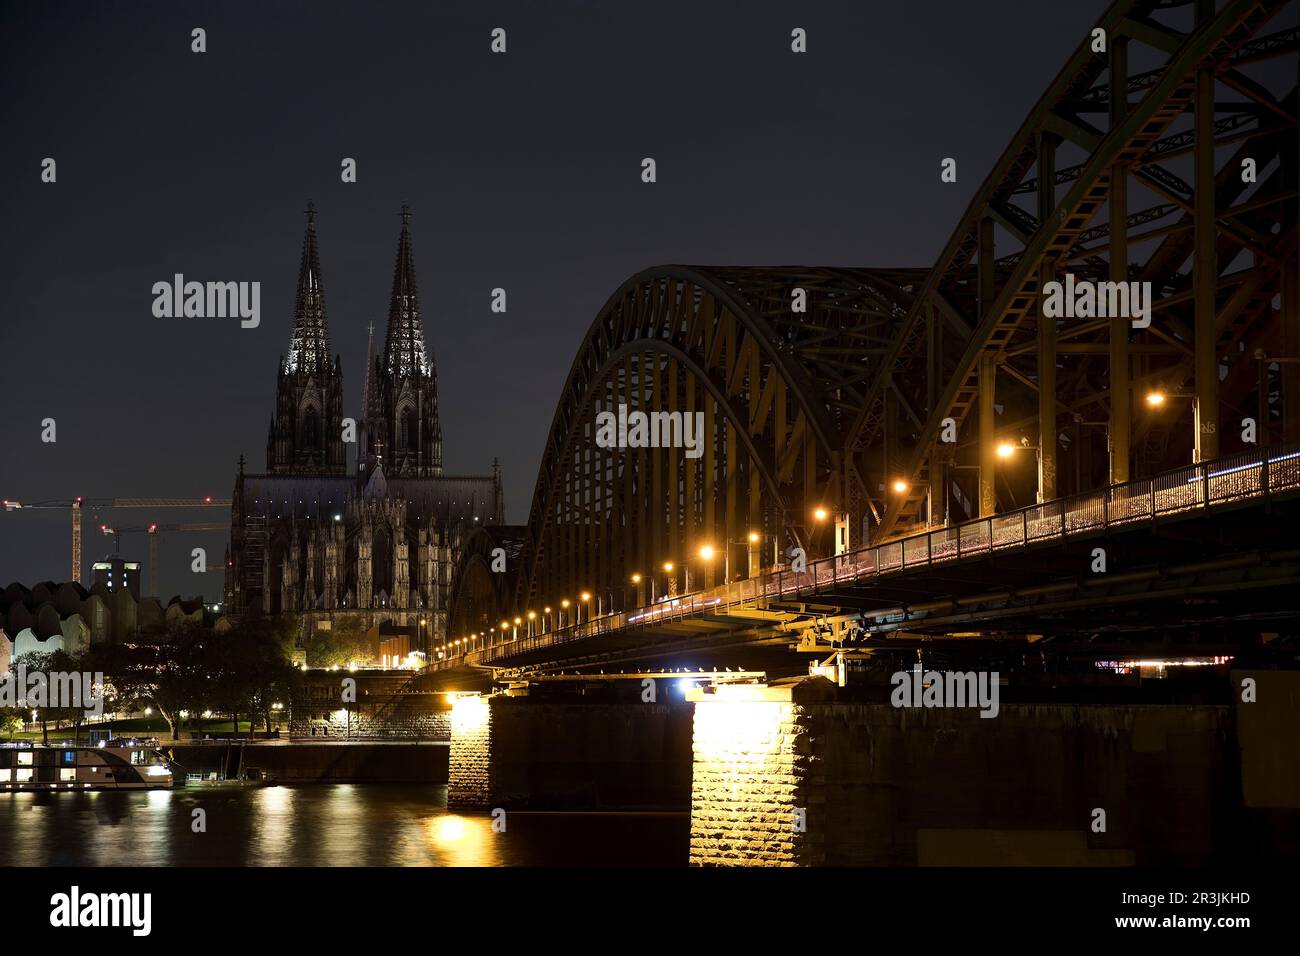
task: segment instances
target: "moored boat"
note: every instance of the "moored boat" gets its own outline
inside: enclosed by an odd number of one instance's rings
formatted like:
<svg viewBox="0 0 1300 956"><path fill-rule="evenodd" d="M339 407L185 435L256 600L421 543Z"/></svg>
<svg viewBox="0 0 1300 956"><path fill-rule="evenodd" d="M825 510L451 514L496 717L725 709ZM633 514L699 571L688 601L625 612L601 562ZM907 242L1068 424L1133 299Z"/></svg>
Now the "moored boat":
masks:
<svg viewBox="0 0 1300 956"><path fill-rule="evenodd" d="M44 745L10 744L0 746L0 793L23 791L169 789L173 786L172 772L167 756L147 743L133 740L113 740L97 746Z"/></svg>

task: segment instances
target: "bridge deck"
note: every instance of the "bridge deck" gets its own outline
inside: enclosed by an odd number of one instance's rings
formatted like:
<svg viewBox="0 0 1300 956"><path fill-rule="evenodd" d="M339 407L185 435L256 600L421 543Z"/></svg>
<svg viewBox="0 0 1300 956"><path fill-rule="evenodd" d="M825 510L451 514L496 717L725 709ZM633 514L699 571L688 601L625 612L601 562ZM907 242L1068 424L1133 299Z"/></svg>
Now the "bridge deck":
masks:
<svg viewBox="0 0 1300 956"><path fill-rule="evenodd" d="M1201 463L1083 495L1064 498L990 517L905 537L810 563L805 571L778 569L719 587L516 640L497 640L429 666L433 672L473 667L510 667L526 661L574 659L590 655L594 638L613 645L639 631L671 632L682 647L705 635L723 644L747 631L746 641L792 643L789 635L762 637L758 632L796 619L807 609L824 614L827 608L863 607L854 598L870 588L874 608L893 600L889 586L895 578L931 575L940 589L952 584L940 570L997 556L1036 551L1041 546L1162 526L1240 507L1292 497L1300 492L1300 444L1290 444ZM1043 577L1052 572L1051 562L1034 563ZM985 578L973 582L987 588L1000 582ZM1136 599L1160 599L1156 591ZM1188 552L1187 559L1204 557Z"/></svg>

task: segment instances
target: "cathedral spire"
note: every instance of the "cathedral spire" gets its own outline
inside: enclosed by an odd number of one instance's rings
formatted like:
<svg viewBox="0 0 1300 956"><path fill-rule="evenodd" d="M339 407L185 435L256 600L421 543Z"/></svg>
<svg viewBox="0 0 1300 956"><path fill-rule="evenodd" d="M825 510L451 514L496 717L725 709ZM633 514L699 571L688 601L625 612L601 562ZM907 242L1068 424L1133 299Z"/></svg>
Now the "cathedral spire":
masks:
<svg viewBox="0 0 1300 956"><path fill-rule="evenodd" d="M400 234L390 304L384 354L384 369L389 375L400 378L417 374L428 374L429 368L419 308L410 229L411 212L408 204L403 204L401 213L403 226Z"/></svg>
<svg viewBox="0 0 1300 956"><path fill-rule="evenodd" d="M315 224L316 214L314 204L309 202L306 210L307 222L303 243L296 297L294 325L286 367L289 372L303 371L318 374L330 367L330 343L325 311Z"/></svg>
<svg viewBox="0 0 1300 956"><path fill-rule="evenodd" d="M368 421L376 420L382 413L382 404L378 389L378 383L375 374L374 325L372 321L367 327L368 335L368 343L366 363L366 369L363 392L362 421Z"/></svg>
<svg viewBox="0 0 1300 956"><path fill-rule="evenodd" d="M315 224L315 207L309 202L296 294L295 312L289 354L280 358L275 409L271 417L267 448L267 471L272 474L343 474L346 469L346 449L342 439L342 400L343 388L341 364L331 357Z"/></svg>

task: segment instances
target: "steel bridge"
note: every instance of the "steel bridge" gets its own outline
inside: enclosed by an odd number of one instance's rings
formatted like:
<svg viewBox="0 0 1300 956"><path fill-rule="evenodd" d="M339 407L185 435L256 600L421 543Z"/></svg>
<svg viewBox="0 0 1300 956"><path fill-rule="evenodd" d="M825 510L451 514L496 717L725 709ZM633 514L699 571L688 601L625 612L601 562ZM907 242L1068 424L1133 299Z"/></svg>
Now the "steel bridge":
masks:
<svg viewBox="0 0 1300 956"><path fill-rule="evenodd" d="M632 276L607 299L579 348L551 423L527 526L499 531L511 543L508 578L493 574L485 540L454 573L451 639L431 666L551 669L662 656L733 640L787 649L818 635L837 644L919 632L932 638L1096 632L1097 608L1133 607L1127 626L1161 627L1194 603L1241 620L1243 594L1270 620L1286 612L1274 598L1297 580L1285 525L1300 478L1300 258L1296 233L1300 158L1297 111L1300 34L1295 1L1116 0L1079 44L986 177L930 269L660 266ZM1044 314L1056 281L1110 289L1150 289L1149 314L1082 308L1069 317ZM602 440L602 420L636 418L703 423L697 444L643 442ZM1100 546L1113 566L1090 574L1081 559ZM1071 610L1091 611L1087 626Z"/></svg>

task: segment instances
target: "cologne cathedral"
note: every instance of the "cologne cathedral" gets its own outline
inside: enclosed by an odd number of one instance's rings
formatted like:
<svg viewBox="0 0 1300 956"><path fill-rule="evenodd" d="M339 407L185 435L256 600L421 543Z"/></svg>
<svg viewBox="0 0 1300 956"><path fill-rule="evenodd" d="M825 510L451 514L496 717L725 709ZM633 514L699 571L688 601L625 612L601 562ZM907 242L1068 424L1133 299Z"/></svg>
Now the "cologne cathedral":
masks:
<svg viewBox="0 0 1300 956"><path fill-rule="evenodd" d="M415 273L409 209L404 206L383 349L376 354L372 324L361 408L355 419L344 416L342 361L331 352L314 212L309 205L298 278L293 329L287 357L281 357L268 436L265 474L248 473L241 455L232 501L232 529L226 564L226 603L233 615L301 613L305 636L345 620L366 627L385 621L419 629L419 643L427 646L445 635L453 568L463 539L476 528L502 523L504 499L498 466L488 476L448 477L443 474L436 366L425 344ZM349 469L348 449L355 442L355 467Z"/></svg>

